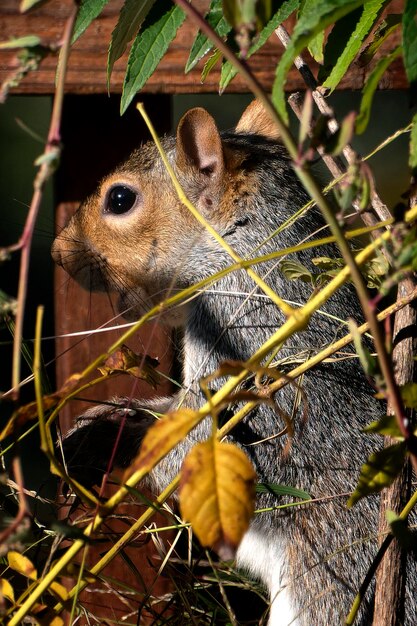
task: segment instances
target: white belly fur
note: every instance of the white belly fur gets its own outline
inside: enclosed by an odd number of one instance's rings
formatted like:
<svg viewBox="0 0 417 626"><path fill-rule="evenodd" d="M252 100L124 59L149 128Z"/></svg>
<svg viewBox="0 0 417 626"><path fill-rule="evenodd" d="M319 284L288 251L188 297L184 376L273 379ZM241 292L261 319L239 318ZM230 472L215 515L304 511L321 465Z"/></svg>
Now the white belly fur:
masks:
<svg viewBox="0 0 417 626"><path fill-rule="evenodd" d="M268 626L299 626L299 622L296 617L297 611L289 592L287 582L284 578L285 567L283 568L285 555L284 550L279 548L276 538L272 541L255 529L250 528L244 537L237 551L237 565L264 583L269 592L271 605Z"/></svg>

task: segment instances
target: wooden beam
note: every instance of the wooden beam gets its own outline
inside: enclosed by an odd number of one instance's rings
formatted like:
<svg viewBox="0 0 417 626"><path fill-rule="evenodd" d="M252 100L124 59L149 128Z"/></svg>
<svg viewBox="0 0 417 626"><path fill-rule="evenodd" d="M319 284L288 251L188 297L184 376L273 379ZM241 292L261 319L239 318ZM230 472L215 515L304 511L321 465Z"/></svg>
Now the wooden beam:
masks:
<svg viewBox="0 0 417 626"><path fill-rule="evenodd" d="M106 56L112 30L116 24L122 0L114 0L108 4L101 15L74 45L71 55L66 87L67 93L85 94L106 92ZM179 31L157 70L141 91L149 93L206 93L218 91L219 70L213 70L203 85L200 80L202 63L188 74L184 75L184 67L197 29L187 20ZM51 0L27 14L19 14L20 0L2 0L0 7L0 41L29 34L38 34L44 43L58 45L65 21L73 4L73 0ZM53 93L57 58L54 54L43 60L39 69L25 77L19 86L13 89L13 93L28 94L48 94ZM281 44L274 35L261 51L250 59L249 64L265 89L270 90L273 83L276 64L283 51ZM399 60L391 65L380 84L380 88L387 89L405 88L407 84L401 61ZM341 89L361 89L369 69L354 65L340 85ZM1 50L0 55L0 84L17 69L18 63L16 51ZM121 93L127 59L126 55L115 64L110 87L111 92ZM292 91L306 88L296 69L291 69L285 89ZM248 92L247 86L237 76L228 87L227 92ZM390 12L401 11L404 2L398 0L390 4ZM379 56L385 55L395 42L393 38L381 48ZM195 0L195 5L203 10L209 4L204 0ZM398 31L396 38L398 43L401 35ZM316 69L313 62L311 68Z"/></svg>

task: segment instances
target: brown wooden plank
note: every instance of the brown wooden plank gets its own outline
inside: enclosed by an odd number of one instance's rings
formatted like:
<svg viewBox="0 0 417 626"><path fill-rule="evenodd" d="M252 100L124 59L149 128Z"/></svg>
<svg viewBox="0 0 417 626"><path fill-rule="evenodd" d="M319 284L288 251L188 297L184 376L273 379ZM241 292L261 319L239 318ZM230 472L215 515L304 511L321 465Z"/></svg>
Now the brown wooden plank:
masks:
<svg viewBox="0 0 417 626"><path fill-rule="evenodd" d="M106 56L112 30L116 22L121 0L116 0L109 3L102 14L74 46L71 56L66 88L68 93L106 93ZM142 90L146 93L173 93L218 92L219 71L213 70L203 85L200 80L201 66L184 76L184 67L196 29L187 19L158 69ZM0 41L11 37L35 33L41 36L44 42L58 44L66 17L72 7L72 0L53 0L22 16L18 10L20 0L2 0L0 7ZM273 82L276 64L283 50L276 37L272 36L270 42L248 62L250 66L265 89L270 90ZM57 57L48 57L43 61L39 70L28 75L13 93L34 93L45 94L53 92ZM405 88L407 83L401 61L397 61L390 66L380 86L384 89ZM354 66L339 87L343 89L361 89L369 68ZM16 69L17 65L16 52L0 51L0 83ZM113 93L121 93L127 55L115 64L110 88ZM305 88L297 70L291 69L285 89L289 91ZM228 86L228 92L248 92L245 82L238 77ZM401 38L399 33L384 45L379 55L383 55ZM401 12L403 4L402 0L397 0L390 5L390 12ZM195 5L200 8L208 6L206 0L196 0ZM313 71L316 64L312 63Z"/></svg>

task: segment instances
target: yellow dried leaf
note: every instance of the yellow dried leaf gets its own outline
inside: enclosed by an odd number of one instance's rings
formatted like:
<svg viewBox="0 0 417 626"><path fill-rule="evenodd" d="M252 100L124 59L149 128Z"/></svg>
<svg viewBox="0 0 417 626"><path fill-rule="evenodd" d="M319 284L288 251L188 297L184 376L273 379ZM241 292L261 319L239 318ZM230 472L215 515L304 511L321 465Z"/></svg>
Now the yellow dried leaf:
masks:
<svg viewBox="0 0 417 626"><path fill-rule="evenodd" d="M183 517L192 524L193 529L202 545L214 548L223 559L231 559L248 527L254 511L256 474L252 465L243 451L233 444L210 440L195 445L186 458L181 471L180 494L180 506Z"/></svg>
<svg viewBox="0 0 417 626"><path fill-rule="evenodd" d="M37 571L35 567L29 559L25 556L19 553L14 551L10 551L7 555L8 563L10 568L28 578L32 580L37 580Z"/></svg>
<svg viewBox="0 0 417 626"><path fill-rule="evenodd" d="M14 603L15 599L14 595L14 591L11 585L8 580L2 578L1 580L0 578L0 593L1 595L9 600Z"/></svg>
<svg viewBox="0 0 417 626"><path fill-rule="evenodd" d="M125 473L125 478L141 468L149 471L176 445L190 432L200 419L199 413L190 409L184 408L165 415L152 426L147 432L143 440L139 454Z"/></svg>
<svg viewBox="0 0 417 626"><path fill-rule="evenodd" d="M68 598L68 590L61 584L55 581L53 581L50 586L49 588L54 594L58 596L60 600L66 601Z"/></svg>
<svg viewBox="0 0 417 626"><path fill-rule="evenodd" d="M64 626L64 621L61 617L56 615L52 617L46 621L42 621L42 626Z"/></svg>

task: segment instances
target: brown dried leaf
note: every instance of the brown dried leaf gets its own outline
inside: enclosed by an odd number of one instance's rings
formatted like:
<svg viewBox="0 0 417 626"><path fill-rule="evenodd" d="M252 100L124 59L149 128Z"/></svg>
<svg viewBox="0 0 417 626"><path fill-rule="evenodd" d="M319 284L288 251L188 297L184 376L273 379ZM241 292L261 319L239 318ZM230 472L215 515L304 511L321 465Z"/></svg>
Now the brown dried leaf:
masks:
<svg viewBox="0 0 417 626"><path fill-rule="evenodd" d="M173 448L191 431L201 418L199 413L190 409L184 408L165 415L152 426L147 432L142 443L139 454L130 467L126 470L124 478L125 479L137 470L142 469L149 471Z"/></svg>
<svg viewBox="0 0 417 626"><path fill-rule="evenodd" d="M28 421L38 418L38 405L36 401L33 401L20 407L14 412L3 430L0 434L0 441L12 434L14 429L23 427ZM43 396L43 409L46 411L55 408L62 399L74 390L81 378L81 374L77 373L68 378L60 389L51 394Z"/></svg>
<svg viewBox="0 0 417 626"><path fill-rule="evenodd" d="M110 375L118 373L129 374L135 377L147 381L154 389L160 381L160 374L154 370L159 364L158 360L147 355L137 354L125 345L123 345L107 359L102 367L98 368L103 375Z"/></svg>
<svg viewBox="0 0 417 626"><path fill-rule="evenodd" d="M186 458L181 471L180 494L180 506L183 517L191 522L193 529L202 545L213 547L223 559L232 558L249 524L254 511L256 474L252 465L243 451L233 444L210 440L195 445Z"/></svg>

